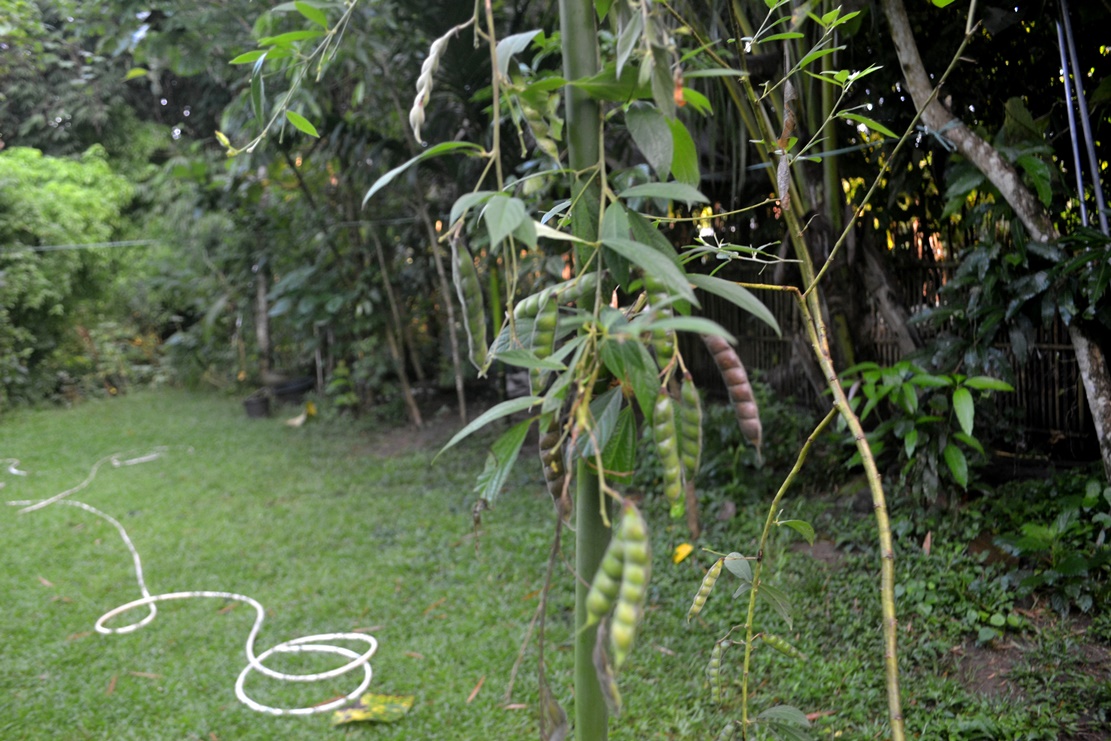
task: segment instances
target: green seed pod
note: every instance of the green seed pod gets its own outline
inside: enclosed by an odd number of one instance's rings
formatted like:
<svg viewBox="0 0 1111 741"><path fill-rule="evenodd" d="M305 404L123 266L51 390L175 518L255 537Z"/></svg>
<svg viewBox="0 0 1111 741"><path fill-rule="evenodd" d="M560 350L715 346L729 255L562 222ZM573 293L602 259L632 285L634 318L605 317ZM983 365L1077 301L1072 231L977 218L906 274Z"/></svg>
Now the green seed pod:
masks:
<svg viewBox="0 0 1111 741"><path fill-rule="evenodd" d="M687 618L688 623L700 613L714 586L721 573L724 561L724 557L719 557L714 563L705 575L698 591L688 611Z"/></svg>
<svg viewBox="0 0 1111 741"><path fill-rule="evenodd" d="M702 432L702 409L700 395L689 372L684 374L680 389L680 400L678 421L681 459L684 482L693 481L699 469L703 443Z"/></svg>
<svg viewBox="0 0 1111 741"><path fill-rule="evenodd" d="M722 639L716 642L712 650L710 660L706 670L711 690L711 701L715 704L720 704L722 691L721 688L721 662L724 650L731 645L731 641L727 639Z"/></svg>
<svg viewBox="0 0 1111 741"><path fill-rule="evenodd" d="M586 599L587 617L586 626L592 625L598 622L608 611L618 597L620 590L620 585L618 581L611 578L600 568L592 583Z"/></svg>
<svg viewBox="0 0 1111 741"><path fill-rule="evenodd" d="M622 544L624 558L621 582L610 635L615 669L622 665L632 648L637 626L647 593L648 572L650 565L647 525L634 505L628 503L624 508L621 521L614 540Z"/></svg>
<svg viewBox="0 0 1111 741"><path fill-rule="evenodd" d="M643 277L643 281L649 304L658 318L668 318L674 315L671 306L666 303L668 293L665 286L646 272ZM670 330L657 329L652 331L651 344L656 354L657 362L661 370L668 366L674 358L676 343L676 337L674 332Z"/></svg>
<svg viewBox="0 0 1111 741"><path fill-rule="evenodd" d="M783 638L777 635L765 633L761 637L765 644L777 651L793 659L802 660L806 660L807 656Z"/></svg>
<svg viewBox="0 0 1111 741"><path fill-rule="evenodd" d="M530 295L521 301L515 304L513 314L516 319L524 319L536 317L545 302L552 298L559 304L565 304L577 301L595 290L598 283L598 272L589 272L567 281L545 288Z"/></svg>
<svg viewBox="0 0 1111 741"><path fill-rule="evenodd" d="M539 448L546 488L551 496L560 516L565 520L570 516L569 502L564 502L564 492L569 472L564 460L563 439L561 431L557 421L553 420L549 427L544 431L539 440Z"/></svg>
<svg viewBox="0 0 1111 741"><path fill-rule="evenodd" d="M678 438L672 399L665 388L661 388L654 406L652 424L656 448L663 470L664 493L671 505L672 515L678 510L680 518L682 516L684 500L682 480L682 468L678 447Z"/></svg>
<svg viewBox="0 0 1111 741"><path fill-rule="evenodd" d="M622 579L625 568L625 543L619 538L612 539L603 556L601 567L610 577L616 580Z"/></svg>
<svg viewBox="0 0 1111 741"><path fill-rule="evenodd" d="M452 257L453 279L459 300L464 312L464 325L467 335L471 362L484 374L488 363L487 350L486 322L483 293L474 261L467 247L458 240L451 241Z"/></svg>
<svg viewBox="0 0 1111 741"><path fill-rule="evenodd" d="M556 333L559 317L559 305L556 296L552 295L540 307L533 323L533 329L530 341L531 350L536 357L542 360L551 356L555 349ZM529 373L531 390L534 395L541 393L546 377L550 372L532 368Z"/></svg>

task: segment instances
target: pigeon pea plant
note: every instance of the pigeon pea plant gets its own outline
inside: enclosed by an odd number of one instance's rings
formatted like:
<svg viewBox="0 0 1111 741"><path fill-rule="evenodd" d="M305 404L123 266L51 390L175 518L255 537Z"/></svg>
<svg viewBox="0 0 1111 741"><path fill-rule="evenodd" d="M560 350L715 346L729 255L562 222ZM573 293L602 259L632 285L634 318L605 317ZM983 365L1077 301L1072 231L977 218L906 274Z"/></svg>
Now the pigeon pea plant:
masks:
<svg viewBox="0 0 1111 741"><path fill-rule="evenodd" d="M488 98L494 123L485 142L438 142L379 178L366 193L364 205L408 169L435 156L462 155L484 163L474 188L454 202L443 235L452 248L454 281L463 310L471 361L483 376L495 361L529 371L530 394L497 405L464 427L446 447L499 419L525 414L494 442L476 487L475 522L501 491L533 424L539 426L539 457L556 510L554 538L538 612L541 738L564 739L570 722L544 677L543 630L546 602L564 525L574 517L576 545L575 733L578 740L606 738L609 714L621 709L615 674L631 656L650 576L646 519L621 488L635 468L639 424L649 431L662 467L667 506L673 518L687 516L700 457L701 404L676 341L677 331L703 335L722 372L741 430L757 449L764 435L747 375L725 329L697 314L701 295L715 294L778 329L771 313L744 285L687 269L696 259L719 268L738 258L770 260L758 248L702 241L680 253L659 230L660 222L676 220L671 204L705 205L696 146L679 110L708 115L711 102L686 82L700 77L740 84L763 155L777 162L772 178L804 287L759 285L758 289L790 291L798 301L809 341L833 393L834 407L814 431L774 499L755 556L723 555L714 569L736 575L749 599L746 623L731 629L712 649L711 694L716 698L725 649L744 644L741 719L728 722L722 735L751 738L758 727L787 738L805 738L806 716L798 709L780 705L750 716L749 670L757 644L802 659L787 641L757 628L755 605L758 597L789 619L789 595L764 579L762 554L772 528L785 525L813 539L809 524L778 518L779 505L802 466L814 437L839 415L853 431L873 494L880 545L885 674L892 738L904 739L898 684L894 595L894 553L882 486L866 437L832 366L817 287L851 230L851 221L820 271L811 262L799 217L789 206L795 162L809 157L824 128L838 117L890 136L883 126L851 110L837 110L852 83L872 71L822 70L816 77L842 94L810 141L799 145L793 78L833 52L838 28L858 14L839 10L796 17L786 0L766 0L764 22L735 43L742 69L733 69L711 42L667 4L648 0L561 0L559 36L534 30L498 39L492 0L477 0L474 15L433 42L422 67L408 121L419 142L443 52L467 29L489 49L491 76ZM295 88L315 63L319 75L356 3L292 2L310 25L312 53L298 57L285 48L309 38L299 31L259 41L265 47L232 60L258 68L277 58L299 58L305 70L293 78ZM758 45L794 45L797 24L813 22L820 28L817 45L797 56L782 79L758 91L743 68L745 55ZM518 179L503 172L503 121L512 123L523 151L533 148L545 168ZM605 148L623 128L657 178L611 170ZM561 264L564 281L528 292L520 282L522 257L538 255ZM288 110L289 94L261 122L266 130L282 121L312 137L318 133L309 120ZM541 213L534 197L538 182L562 187L568 197ZM558 38L562 72L525 60L532 48L539 57L555 51ZM703 605L717 576L699 588ZM740 29L749 25L734 2L733 11ZM261 86L252 82L252 100L263 98ZM334 25L327 7L343 11ZM694 39L698 45L682 51L679 44Z"/></svg>

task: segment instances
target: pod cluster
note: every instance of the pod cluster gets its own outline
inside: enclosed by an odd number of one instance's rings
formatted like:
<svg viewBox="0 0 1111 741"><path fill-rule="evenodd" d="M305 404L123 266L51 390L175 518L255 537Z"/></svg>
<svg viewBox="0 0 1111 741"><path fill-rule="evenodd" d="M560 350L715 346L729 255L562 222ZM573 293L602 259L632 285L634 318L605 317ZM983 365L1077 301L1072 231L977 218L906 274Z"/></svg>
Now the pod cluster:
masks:
<svg viewBox="0 0 1111 741"><path fill-rule="evenodd" d="M488 358L485 309L483 293L474 261L469 249L457 239L451 241L453 282L464 313L464 326L467 334L470 360L480 372L484 373L488 364Z"/></svg>
<svg viewBox="0 0 1111 741"><path fill-rule="evenodd" d="M635 506L628 502L624 507L620 523L613 534L586 598L587 620L586 625L592 625L600 621L612 607L613 615L609 635L614 667L619 670L632 649L639 620L647 592L650 569L650 553L646 523Z"/></svg>

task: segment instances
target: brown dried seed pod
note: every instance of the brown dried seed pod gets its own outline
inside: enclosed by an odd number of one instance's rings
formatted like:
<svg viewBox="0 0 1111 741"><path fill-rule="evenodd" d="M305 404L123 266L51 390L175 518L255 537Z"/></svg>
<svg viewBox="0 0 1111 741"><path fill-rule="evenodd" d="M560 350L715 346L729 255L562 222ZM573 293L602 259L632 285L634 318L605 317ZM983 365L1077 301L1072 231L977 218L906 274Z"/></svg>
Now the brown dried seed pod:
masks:
<svg viewBox="0 0 1111 741"><path fill-rule="evenodd" d="M719 336L703 335L702 338L725 382L739 426L745 439L754 446L759 454L762 443L762 426L760 422L758 409L752 387L742 362L734 349L727 340Z"/></svg>

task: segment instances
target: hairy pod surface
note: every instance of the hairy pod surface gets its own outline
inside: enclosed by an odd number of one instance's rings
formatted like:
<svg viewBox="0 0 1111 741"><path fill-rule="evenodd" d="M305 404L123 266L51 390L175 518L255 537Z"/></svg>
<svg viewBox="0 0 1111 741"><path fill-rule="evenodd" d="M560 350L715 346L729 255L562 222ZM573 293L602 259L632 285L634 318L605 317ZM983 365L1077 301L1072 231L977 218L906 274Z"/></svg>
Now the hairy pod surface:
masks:
<svg viewBox="0 0 1111 741"><path fill-rule="evenodd" d="M711 694L711 701L715 704L720 704L722 698L721 677L721 663L724 650L731 645L731 641L727 639L721 639L714 644L706 672L710 684Z"/></svg>
<svg viewBox="0 0 1111 741"><path fill-rule="evenodd" d="M782 637L773 634L763 633L761 637L765 644L777 651L793 659L802 660L807 659L806 655Z"/></svg>
<svg viewBox="0 0 1111 741"><path fill-rule="evenodd" d="M487 343L484 298L477 270L469 249L458 240L451 240L453 279L458 297L464 313L464 326L467 334L470 360L481 373L485 372L487 364Z"/></svg>
<svg viewBox="0 0 1111 741"><path fill-rule="evenodd" d="M693 481L699 470L703 443L703 435L702 426L703 414L700 395L689 372L686 372L680 385L679 432L681 461L684 481L689 482Z"/></svg>
<svg viewBox="0 0 1111 741"><path fill-rule="evenodd" d="M598 274L593 271L572 279L540 290L530 295L521 301L515 304L513 314L516 319L535 318L543 305L551 299L558 305L577 301L595 290L598 284Z"/></svg>
<svg viewBox="0 0 1111 741"><path fill-rule="evenodd" d="M724 561L724 557L719 557L710 568L705 575L691 606L690 607L686 618L688 623L700 613L721 573Z"/></svg>
<svg viewBox="0 0 1111 741"><path fill-rule="evenodd" d="M751 384L744 366L734 348L722 337L703 334L702 338L724 380L742 435L759 453L762 445L762 427L759 416L759 412Z"/></svg>

